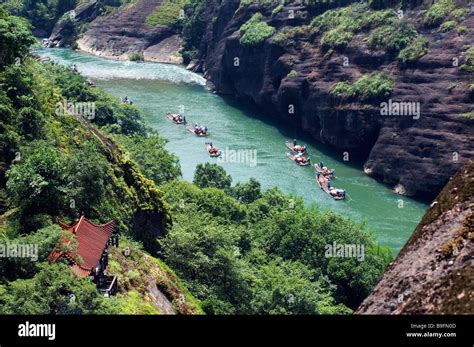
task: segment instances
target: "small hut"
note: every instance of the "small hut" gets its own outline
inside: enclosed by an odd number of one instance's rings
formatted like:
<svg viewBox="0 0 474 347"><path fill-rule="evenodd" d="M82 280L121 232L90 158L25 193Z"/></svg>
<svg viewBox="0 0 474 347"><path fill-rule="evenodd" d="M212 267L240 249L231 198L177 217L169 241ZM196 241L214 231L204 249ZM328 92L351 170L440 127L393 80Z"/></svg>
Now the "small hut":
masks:
<svg viewBox="0 0 474 347"><path fill-rule="evenodd" d="M118 245L118 236L115 232L116 222L112 221L102 225L96 225L83 216L77 222L70 226L62 222L58 223L62 228L70 233L74 237L77 242L77 248L73 251L65 251L55 248L49 257L50 262L56 262L64 258L69 263L73 272L80 278L88 277L92 277L93 281L102 292L107 296L116 294L117 288L117 280L116 276L107 276L106 272L106 268L108 264L108 249L109 245ZM64 248L67 249L72 240L68 239L63 241L66 243Z"/></svg>

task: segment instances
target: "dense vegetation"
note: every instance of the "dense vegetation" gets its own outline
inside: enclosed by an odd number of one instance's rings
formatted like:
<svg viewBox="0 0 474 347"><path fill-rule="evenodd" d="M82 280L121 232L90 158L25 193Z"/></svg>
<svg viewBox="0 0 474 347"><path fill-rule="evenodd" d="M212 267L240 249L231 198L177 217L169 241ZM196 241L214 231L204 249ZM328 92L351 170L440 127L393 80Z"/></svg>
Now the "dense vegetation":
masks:
<svg viewBox="0 0 474 347"><path fill-rule="evenodd" d="M73 9L79 2L79 0L0 0L0 4L3 4L6 9L11 13L17 16L21 16L30 19L34 28L45 30L46 32L50 32L61 16L68 11Z"/></svg>
<svg viewBox="0 0 474 347"><path fill-rule="evenodd" d="M103 141L98 138L64 107L64 103L95 102L95 116L89 119L104 131L112 133L124 141L134 141L133 136L143 136L143 143L148 143L148 155L155 160L163 160L163 171L153 176L159 183L178 177L180 173L174 157L163 150L164 141L143 125L141 112L130 106L123 106L100 90L88 87L84 78L62 67L40 64L27 55L32 38L25 23L17 18L11 17L0 7L0 42L11 40L14 44L5 47L0 66L0 195L2 210L0 214L0 237L2 244L36 244L40 248L37 262L22 258L0 258L0 313L117 313L129 298L126 292L111 300L105 300L88 279L77 281L68 267L61 264L48 264L47 257L62 234L54 224L57 217L68 222L75 221L82 212L97 223L115 219L122 234L140 240L148 251L156 252L156 239L159 235L152 233L158 228L163 235L170 220L161 192L141 172L138 166L117 147L111 152L106 150ZM155 225L151 229L143 220Z"/></svg>
<svg viewBox="0 0 474 347"><path fill-rule="evenodd" d="M0 65L1 132L0 143L0 221L0 236L4 243L35 243L41 249L38 262L14 258L2 259L0 266L0 313L156 313L155 309L144 302L143 260L148 259L141 249L162 257L190 290L189 301L193 302L192 295L200 299L205 313L280 314L331 314L351 312L371 290L389 260L388 251L379 248L364 227L331 212L321 213L316 206L306 207L298 197L284 195L277 188L262 192L257 180L232 185L232 178L219 166L208 164L197 166L194 184L180 181L179 161L164 149L164 140L145 125L140 111L132 106L122 105L99 89L88 87L84 78L62 67L39 63L27 54L32 39L25 23L0 9L0 20L8 24L0 33L0 40L21 37L15 45L7 46ZM123 235L135 241L126 241L137 255L136 262L120 263L120 253L111 263L111 270L121 276L122 292L114 299L104 299L88 279L78 281L64 264L49 264L46 257L63 234L54 224L56 217L72 222L83 212L92 220L100 222L116 219ZM389 82L384 76L368 76L350 86L359 97L372 97L371 88L387 93ZM327 257L324 248L333 243L365 246L364 259ZM88 126L61 106L65 103L92 102L96 106ZM267 26L256 16L242 31L252 45L270 36ZM198 302L190 312L200 312ZM155 259L162 269L166 265ZM154 232L158 224L161 233Z"/></svg>
<svg viewBox="0 0 474 347"><path fill-rule="evenodd" d="M187 63L197 54L201 40L205 29L206 23L203 19L206 8L206 1L200 0L187 0L184 9L186 19L183 24L182 35L184 41L182 54L184 61Z"/></svg>
<svg viewBox="0 0 474 347"><path fill-rule="evenodd" d="M159 7L146 18L146 23L153 26L160 25L172 25L170 26L176 25L184 18L183 7L185 3L185 0L165 0Z"/></svg>
<svg viewBox="0 0 474 347"><path fill-rule="evenodd" d="M329 314L350 312L347 306L354 308L366 296L389 259L386 250L379 249L363 227L331 212L322 213L316 208L306 208L300 199L284 195L277 188L261 193L259 185L255 180L225 191L211 186L228 187L227 175L221 175L222 181L204 182L197 172L194 180L207 188L199 188L187 182L170 182L160 187L165 193L165 200L172 206L174 218L173 229L161 242L164 259L185 281L193 293L202 300L205 311L210 313L243 314ZM324 257L325 245L333 242L365 245L366 260L360 262L353 258L336 258ZM200 169L199 173L217 170L212 164Z"/></svg>
<svg viewBox="0 0 474 347"><path fill-rule="evenodd" d="M364 75L352 83L345 81L339 82L334 85L331 90L331 94L338 98L355 99L362 101L370 101L377 100L388 97L392 91L393 87L393 82L386 74L382 73L373 73Z"/></svg>
<svg viewBox="0 0 474 347"><path fill-rule="evenodd" d="M271 27L266 23L262 21L263 17L261 13L256 13L245 23L240 27L241 37L240 41L242 45L247 46L257 46L261 44L268 38L274 34L275 28Z"/></svg>

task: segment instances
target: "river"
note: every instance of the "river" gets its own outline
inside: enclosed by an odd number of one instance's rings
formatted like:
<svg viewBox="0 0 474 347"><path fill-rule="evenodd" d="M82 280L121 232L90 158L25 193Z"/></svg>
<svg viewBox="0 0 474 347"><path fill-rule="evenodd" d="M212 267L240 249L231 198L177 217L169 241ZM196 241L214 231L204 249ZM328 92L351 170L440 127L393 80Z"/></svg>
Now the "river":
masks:
<svg viewBox="0 0 474 347"><path fill-rule="evenodd" d="M98 86L117 98L127 96L144 112L149 124L168 140L167 149L179 157L184 179L191 181L197 164L218 161L208 157L204 147L204 142L211 141L226 153L240 155L240 159L227 154L219 163L233 178L234 182L244 182L253 176L260 181L264 189L276 186L286 193L290 193L304 198L306 204L316 204L322 209L329 209L360 222L364 222L380 244L389 247L395 255L410 236L427 208L426 204L395 194L391 189L364 174L360 163L343 162L341 155L304 136L295 129L263 119L259 114L240 105L234 101L209 92L205 87L205 79L179 66L149 63L139 63L108 60L64 49L43 49L37 51L40 55L49 57L57 63L67 65L77 64L81 73L93 79ZM346 201L335 201L327 196L316 184L312 168L297 166L286 157L287 149L284 144L285 140L295 138L307 143L313 163L321 160L328 166L337 170L334 186L343 188L349 193ZM207 125L211 136L208 140L198 138L187 131L184 126L176 126L165 117L166 111L177 113L184 110L188 122Z"/></svg>

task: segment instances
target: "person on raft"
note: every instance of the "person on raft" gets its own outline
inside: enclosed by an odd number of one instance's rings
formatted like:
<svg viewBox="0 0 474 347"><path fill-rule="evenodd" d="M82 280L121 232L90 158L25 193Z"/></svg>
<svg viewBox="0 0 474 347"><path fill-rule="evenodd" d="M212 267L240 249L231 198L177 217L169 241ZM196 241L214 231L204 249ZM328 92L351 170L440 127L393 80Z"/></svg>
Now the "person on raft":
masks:
<svg viewBox="0 0 474 347"><path fill-rule="evenodd" d="M321 175L318 177L318 181L323 187L327 185L329 186L329 180L325 177Z"/></svg>
<svg viewBox="0 0 474 347"><path fill-rule="evenodd" d="M206 135L208 131L208 128L203 126L198 126L197 122L194 127L194 132L198 135Z"/></svg>
<svg viewBox="0 0 474 347"><path fill-rule="evenodd" d="M121 98L122 105L123 104L133 105L133 101L132 100L127 97L129 96L125 96L125 98Z"/></svg>
<svg viewBox="0 0 474 347"><path fill-rule="evenodd" d="M215 147L214 147L212 143L213 142L209 143L209 148L208 150L210 155L218 154L219 150Z"/></svg>
<svg viewBox="0 0 474 347"><path fill-rule="evenodd" d="M341 197L343 197L345 195L345 191L342 189L338 189L333 187L329 187L329 191L332 196Z"/></svg>
<svg viewBox="0 0 474 347"><path fill-rule="evenodd" d="M301 154L300 154L296 156L295 161L299 164L305 164L309 162L310 162L310 157L307 158L307 159Z"/></svg>
<svg viewBox="0 0 474 347"><path fill-rule="evenodd" d="M73 72L78 73L79 73L79 72L78 68L76 64L73 64L71 68Z"/></svg>
<svg viewBox="0 0 474 347"><path fill-rule="evenodd" d="M307 147L306 144L304 146L296 145L294 145L293 150L299 152L305 152Z"/></svg>

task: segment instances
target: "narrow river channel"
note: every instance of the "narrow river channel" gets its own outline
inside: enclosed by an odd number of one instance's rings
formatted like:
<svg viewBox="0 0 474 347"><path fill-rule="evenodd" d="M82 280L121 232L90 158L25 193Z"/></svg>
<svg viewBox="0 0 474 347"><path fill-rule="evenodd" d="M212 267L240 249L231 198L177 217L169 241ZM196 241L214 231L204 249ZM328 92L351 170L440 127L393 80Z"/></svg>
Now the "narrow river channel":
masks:
<svg viewBox="0 0 474 347"><path fill-rule="evenodd" d="M167 145L168 150L179 157L184 179L191 181L197 164L218 161L208 157L204 147L205 140L189 133L184 126L176 126L164 116L169 111L176 113L184 109L188 122L206 125L209 129L211 142L230 153L241 154L240 161L228 155L219 163L233 178L234 182L243 182L253 177L259 180L264 188L279 187L282 191L303 197L306 204L316 204L322 209L329 209L360 222L365 222L368 229L372 231L379 243L390 248L396 254L409 237L426 209L427 205L396 194L388 187L365 175L359 165L345 163L340 155L301 135L294 129L265 120L253 111L247 109L230 99L211 93L204 87L205 81L201 76L188 71L182 67L162 64L122 62L104 59L63 49L38 50L42 56L48 56L55 62L69 66L76 63L81 73L93 79L98 86L117 98L127 96L133 100L136 106L143 110L150 125L169 141ZM334 186L344 188L350 197L344 201L335 201L327 196L316 184L313 169L298 167L286 157L287 150L284 141L295 137L306 142L313 162L323 161L326 165L337 170Z"/></svg>

